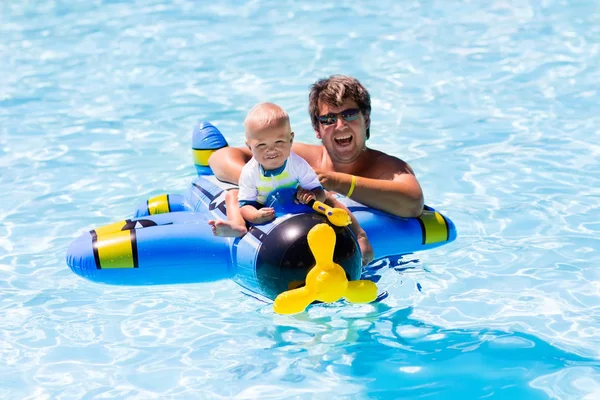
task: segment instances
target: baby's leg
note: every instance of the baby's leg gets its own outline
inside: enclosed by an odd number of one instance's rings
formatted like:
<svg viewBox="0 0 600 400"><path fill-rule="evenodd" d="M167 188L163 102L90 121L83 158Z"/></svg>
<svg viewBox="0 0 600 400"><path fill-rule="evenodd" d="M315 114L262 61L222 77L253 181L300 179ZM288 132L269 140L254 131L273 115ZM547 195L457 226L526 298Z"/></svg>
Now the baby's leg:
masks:
<svg viewBox="0 0 600 400"><path fill-rule="evenodd" d="M211 220L207 222L211 225L214 236L231 237L241 237L247 232L246 223L241 214L238 201L238 190L228 190L225 198L228 221L216 220Z"/></svg>
<svg viewBox="0 0 600 400"><path fill-rule="evenodd" d="M238 225L234 224L230 221L216 220L210 220L209 223L212 227L213 234L216 236L225 237L240 237L245 235L247 231L245 225Z"/></svg>

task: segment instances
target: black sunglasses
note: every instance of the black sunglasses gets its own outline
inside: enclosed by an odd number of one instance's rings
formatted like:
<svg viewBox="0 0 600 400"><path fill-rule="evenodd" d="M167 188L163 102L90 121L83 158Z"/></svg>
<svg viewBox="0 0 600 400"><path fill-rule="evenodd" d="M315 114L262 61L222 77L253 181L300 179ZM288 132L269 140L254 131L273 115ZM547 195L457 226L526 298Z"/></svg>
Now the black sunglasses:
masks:
<svg viewBox="0 0 600 400"><path fill-rule="evenodd" d="M319 122L323 125L331 125L337 122L338 116L342 118L345 121L350 122L355 120L359 117L360 109L356 108L351 108L353 109L348 109L344 110L339 113L331 113L319 116L318 117Z"/></svg>

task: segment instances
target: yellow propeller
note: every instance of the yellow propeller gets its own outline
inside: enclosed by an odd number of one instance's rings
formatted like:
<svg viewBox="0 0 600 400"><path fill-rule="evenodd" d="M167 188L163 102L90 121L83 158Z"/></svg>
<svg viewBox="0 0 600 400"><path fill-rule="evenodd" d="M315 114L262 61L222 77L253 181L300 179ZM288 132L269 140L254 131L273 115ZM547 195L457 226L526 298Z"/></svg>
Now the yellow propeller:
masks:
<svg viewBox="0 0 600 400"><path fill-rule="evenodd" d="M312 227L307 236L309 247L316 261L316 265L310 270L306 278L306 283L304 287L287 291L278 295L274 302L274 311L279 314L292 314L304 311L307 306L316 300L323 302L335 302L343 297L354 303L365 303L373 301L377 296L377 287L375 283L368 280L348 281L344 269L339 265L333 262L333 256L336 238L333 228L327 224L322 223Z"/></svg>
<svg viewBox="0 0 600 400"><path fill-rule="evenodd" d="M346 226L351 224L351 220L349 215L344 209L331 207L319 201L312 200L307 204L311 207L317 212L323 215L325 215L332 224L341 227Z"/></svg>

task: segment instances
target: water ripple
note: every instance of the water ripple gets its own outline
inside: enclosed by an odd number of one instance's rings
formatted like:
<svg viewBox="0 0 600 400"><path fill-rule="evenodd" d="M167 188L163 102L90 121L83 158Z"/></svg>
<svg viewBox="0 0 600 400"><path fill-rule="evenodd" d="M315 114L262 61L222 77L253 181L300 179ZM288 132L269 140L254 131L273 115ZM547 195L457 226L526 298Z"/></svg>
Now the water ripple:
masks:
<svg viewBox="0 0 600 400"><path fill-rule="evenodd" d="M0 214L0 397L13 398L332 398L468 397L589 399L599 397L599 273L600 151L597 108L600 53L600 16L595 2L551 0L542 1L446 2L424 1L339 4L335 2L226 1L200 7L190 0L40 2L8 2L0 5L0 190L5 193ZM276 101L289 111L297 140L318 143L306 114L308 87L315 79L334 73L354 74L370 89L373 102L371 145L409 161L424 188L427 202L454 220L460 233L457 242L433 251L380 261L368 272L389 295L378 304L313 306L306 313L291 317L276 316L269 305L243 295L233 282L157 287L123 288L94 284L75 277L65 265L64 254L70 241L83 231L130 216L134 206L147 197L166 192L183 192L193 175L189 130L198 119L210 119L221 128L232 145L244 145L241 124L248 109L258 101Z"/></svg>

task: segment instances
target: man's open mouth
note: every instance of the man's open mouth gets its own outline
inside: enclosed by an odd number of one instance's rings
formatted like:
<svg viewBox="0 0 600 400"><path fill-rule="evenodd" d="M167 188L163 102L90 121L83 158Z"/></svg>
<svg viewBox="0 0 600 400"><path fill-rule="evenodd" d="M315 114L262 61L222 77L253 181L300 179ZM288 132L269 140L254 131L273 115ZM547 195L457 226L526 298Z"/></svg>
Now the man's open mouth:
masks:
<svg viewBox="0 0 600 400"><path fill-rule="evenodd" d="M335 143L342 147L350 145L353 139L351 135L347 135L349 136L341 136L334 139Z"/></svg>

